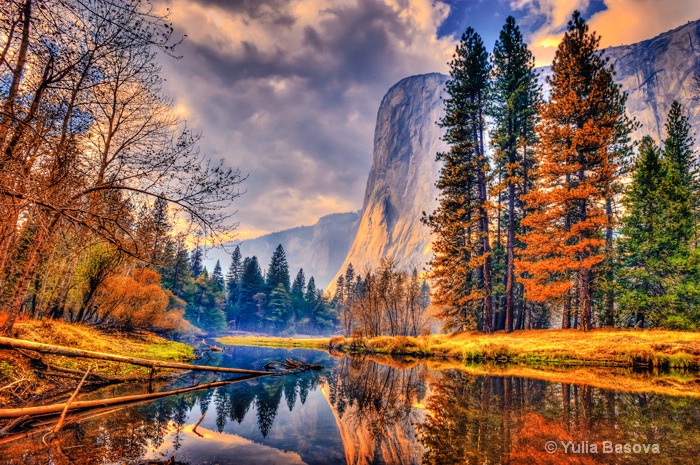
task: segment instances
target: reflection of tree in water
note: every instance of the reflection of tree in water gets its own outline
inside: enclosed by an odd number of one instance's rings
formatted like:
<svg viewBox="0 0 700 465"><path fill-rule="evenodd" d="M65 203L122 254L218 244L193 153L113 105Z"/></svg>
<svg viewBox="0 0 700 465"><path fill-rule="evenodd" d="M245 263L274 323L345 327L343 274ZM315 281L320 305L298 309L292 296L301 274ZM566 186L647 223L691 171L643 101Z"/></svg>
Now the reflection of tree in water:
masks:
<svg viewBox="0 0 700 465"><path fill-rule="evenodd" d="M251 385L233 385L218 389L214 395L217 418L217 427L222 431L227 419L241 423L249 411L251 406L255 404L257 415L258 425L262 435L267 436L277 414L283 393L288 407L291 412L296 404L297 392L301 402L305 403L308 393L312 390L316 389L323 375L318 372L308 372L295 376L287 376L264 378Z"/></svg>
<svg viewBox="0 0 700 465"><path fill-rule="evenodd" d="M444 371L433 386L434 393L426 403L427 418L418 428L419 437L425 449L423 464L475 464L488 463L519 464L523 463L558 464L563 462L575 464L611 463L633 464L652 463L684 463L697 455L700 433L696 426L700 418L700 401L696 399L605 391L587 386L548 383L531 379L471 376L460 371ZM622 443L660 444L661 454L650 456L643 454L548 454L543 445L549 440L562 441L597 443L600 452L603 441Z"/></svg>
<svg viewBox="0 0 700 465"><path fill-rule="evenodd" d="M268 434L278 410L283 392L291 409L295 404L292 395L303 390L306 394L319 385L321 375L316 372L293 376L270 377L251 384L246 383L230 385L216 390L194 392L179 396L166 398L78 423L66 425L59 434L62 452L68 460L76 464L109 463L137 463L148 451L160 448L167 436L172 435L174 451L180 449L183 437L183 429L193 408L197 405L203 414L211 415L215 409L217 429L221 432L228 421L242 422L254 403L258 413L258 426L264 436ZM48 463L62 463L66 461L56 456L57 452L43 446L40 435L21 442L12 443L7 450L0 446L0 457L26 465L44 465ZM189 419L192 424L198 419ZM32 451L31 457L27 452Z"/></svg>
<svg viewBox="0 0 700 465"><path fill-rule="evenodd" d="M416 445L414 422L420 421L420 417L413 405L422 402L426 392L425 377L426 369L422 366L403 368L382 364L363 358L343 358L337 364L334 372L329 379L329 401L336 411L340 420L341 432L344 436L346 459L351 463L415 463L416 458L414 449Z"/></svg>

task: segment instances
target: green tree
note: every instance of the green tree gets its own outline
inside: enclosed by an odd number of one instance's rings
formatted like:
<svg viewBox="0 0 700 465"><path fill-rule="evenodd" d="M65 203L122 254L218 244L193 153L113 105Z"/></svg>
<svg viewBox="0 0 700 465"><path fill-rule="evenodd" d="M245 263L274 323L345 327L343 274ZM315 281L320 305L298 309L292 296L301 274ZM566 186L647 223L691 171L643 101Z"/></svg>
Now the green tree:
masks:
<svg viewBox="0 0 700 465"><path fill-rule="evenodd" d="M240 308L240 315L237 324L240 329L253 329L256 325L255 318L259 310L260 294L264 294L265 282L256 256L250 257L246 257L243 264L243 273L241 279L240 300L239 304Z"/></svg>
<svg viewBox="0 0 700 465"><path fill-rule="evenodd" d="M222 271L221 265L219 260L217 260L213 271L211 277L212 284L220 291L225 291L225 286L224 277Z"/></svg>
<svg viewBox="0 0 700 465"><path fill-rule="evenodd" d="M278 283L276 287L272 291L269 296L268 305L268 310L265 315L265 319L270 327L276 331L280 331L286 328L291 315L291 298L288 292L282 283Z"/></svg>
<svg viewBox="0 0 700 465"><path fill-rule="evenodd" d="M229 321L234 320L237 315L239 301L241 280L243 272L243 268L242 257L239 246L236 246L231 256L231 262L228 270L226 276L227 304L226 309L227 317Z"/></svg>
<svg viewBox="0 0 700 465"><path fill-rule="evenodd" d="M282 284L287 292L289 291L290 285L290 280L289 269L284 249L281 244L279 244L272 255L270 264L269 265L266 278L266 283L269 289L271 290L276 288L278 284Z"/></svg>
<svg viewBox="0 0 700 465"><path fill-rule="evenodd" d="M532 170L534 163L533 149L538 105L541 99L534 66L534 58L524 41L521 33L513 17L508 16L493 50L493 76L490 111L493 120L494 128L490 134L495 153L496 173L499 181L496 186L496 196L505 193L506 211L505 296L505 332L513 331L514 311L517 304L516 299L522 297L522 292L516 292L514 259L517 245L516 234L520 233L520 220L526 215L520 197L532 188Z"/></svg>
<svg viewBox="0 0 700 465"><path fill-rule="evenodd" d="M618 267L620 305L624 316L632 316L637 326L652 325L688 329L697 328L700 323L697 310L700 304L700 282L697 267L699 255L692 243L697 228L693 210L696 181L692 147L694 142L689 133L690 128L679 104L675 101L669 113L666 125L667 138L661 152L647 136L642 142L632 181L625 199L626 212L618 245L619 254Z"/></svg>
<svg viewBox="0 0 700 465"><path fill-rule="evenodd" d="M190 270L193 278L196 279L199 277L203 270L203 252L200 247L196 247L192 252L190 258Z"/></svg>
<svg viewBox="0 0 700 465"><path fill-rule="evenodd" d="M305 304L304 295L306 287L306 281L303 269L300 269L297 274L292 285L291 294L291 302L294 315L296 319L300 319L304 312Z"/></svg>
<svg viewBox="0 0 700 465"><path fill-rule="evenodd" d="M448 329L478 328L491 333L493 326L492 265L487 196L487 173L489 169L484 149L484 132L489 70L488 55L480 36L469 27L463 35L450 64L450 79L446 85L447 97L444 101L445 115L439 124L447 130L443 138L450 146L450 151L437 154L437 160L443 163L436 185L440 191L439 206L433 214L424 217L424 221L431 229L435 237L433 244L434 257L431 263L431 275L435 283L434 301L443 307L442 317Z"/></svg>

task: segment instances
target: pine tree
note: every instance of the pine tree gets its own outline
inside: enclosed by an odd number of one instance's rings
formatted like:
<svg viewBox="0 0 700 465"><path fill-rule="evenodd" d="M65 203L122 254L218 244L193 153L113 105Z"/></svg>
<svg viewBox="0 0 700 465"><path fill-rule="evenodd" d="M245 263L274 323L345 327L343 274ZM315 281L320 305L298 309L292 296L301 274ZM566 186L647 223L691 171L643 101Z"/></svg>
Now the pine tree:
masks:
<svg viewBox="0 0 700 465"><path fill-rule="evenodd" d="M219 291L223 291L225 288L224 277L222 272L222 268L219 260L217 260L214 269L212 273L211 280L213 284Z"/></svg>
<svg viewBox="0 0 700 465"><path fill-rule="evenodd" d="M599 36L590 32L579 11L575 11L557 51L552 68L553 75L547 80L551 88L550 101L541 107L541 120L536 129L539 140L537 147L539 162L534 190L525 196L526 207L533 212L521 222L528 229L521 237L525 247L515 265L523 275L519 279L525 285L526 299L536 302L565 298L572 286L570 275L576 275L577 298L581 330L591 329L593 284L599 266L606 257L604 232L611 226L612 217L605 209L606 201L611 198L619 172L620 156L626 151L619 149L627 138L631 125L624 112L626 97L613 81L614 69L598 52Z"/></svg>
<svg viewBox="0 0 700 465"><path fill-rule="evenodd" d="M278 283L276 287L270 293L268 305L269 309L265 316L268 323L275 330L279 331L284 329L290 317L291 303L291 299L289 294L282 283Z"/></svg>
<svg viewBox="0 0 700 465"><path fill-rule="evenodd" d="M228 304L232 309L238 302L240 288L240 284L243 271L242 257L239 246L236 246L231 256L231 262L226 275L226 287L228 294Z"/></svg>
<svg viewBox="0 0 700 465"><path fill-rule="evenodd" d="M250 258L246 257L243 264L243 273L241 279L240 299L239 306L240 308L239 327L244 328L251 328L255 327L255 317L259 310L260 298L256 299L256 296L263 293L265 286L265 282L256 256Z"/></svg>
<svg viewBox="0 0 700 465"><path fill-rule="evenodd" d="M665 191L669 197L666 211L667 233L672 242L666 245L672 250L679 250L683 247L689 248L696 232L697 222L694 212L694 208L697 204L699 187L697 178L698 170L693 150L694 141L690 133L690 126L680 104L674 101L669 112L665 126L667 136L665 140L662 154L667 169Z"/></svg>
<svg viewBox="0 0 700 465"><path fill-rule="evenodd" d="M669 250L665 238L665 223L664 212L668 208L666 196L663 190L664 180L666 174L660 151L648 135L642 140L630 187L624 200L626 213L621 231L621 236L617 243L618 251L618 280L620 303L625 312L635 316L637 326L643 326L645 318L651 313L662 313L666 303L662 297L664 291L663 276L667 275L670 262Z"/></svg>
<svg viewBox="0 0 700 465"><path fill-rule="evenodd" d="M306 287L306 282L305 275L303 269L300 269L298 272L292 285L291 296L292 308L297 319L301 318L304 312L305 303L304 299L304 295Z"/></svg>
<svg viewBox="0 0 700 465"><path fill-rule="evenodd" d="M282 284L287 291L289 291L290 285L290 278L288 265L285 252L281 244L280 243L275 250L272 256L266 276L268 289L274 289L278 284Z"/></svg>
<svg viewBox="0 0 700 465"><path fill-rule="evenodd" d="M345 298L352 298L353 286L355 282L356 277L353 265L350 262L346 268L344 281L345 283Z"/></svg>
<svg viewBox="0 0 700 465"><path fill-rule="evenodd" d="M532 188L532 170L534 163L532 148L535 138L534 128L536 121L537 106L541 98L534 66L534 57L525 44L521 33L513 17L508 16L493 50L493 79L491 99L491 115L494 121L494 128L490 135L495 152L496 171L501 181L496 187L496 196L505 192L507 214L505 268L505 331L510 333L513 329L514 309L516 305L516 289L514 264L516 244L516 234L520 233L520 221L525 215L520 197Z"/></svg>
<svg viewBox="0 0 700 465"><path fill-rule="evenodd" d="M203 270L203 253L201 248L197 247L196 249L192 251L190 259L190 270L193 278L196 279L199 277Z"/></svg>
<svg viewBox="0 0 700 465"><path fill-rule="evenodd" d="M431 275L435 282L435 301L444 307L443 316L446 328L461 329L478 327L489 333L493 328L492 269L487 196L487 173L489 168L484 149L484 130L489 68L488 55L480 37L469 27L463 35L450 64L450 80L446 83L445 115L439 124L447 130L443 138L451 147L448 152L437 154L437 160L443 163L437 186L440 191L440 206L431 216L424 216L424 222L429 225L435 237L433 244L434 258L431 262Z"/></svg>

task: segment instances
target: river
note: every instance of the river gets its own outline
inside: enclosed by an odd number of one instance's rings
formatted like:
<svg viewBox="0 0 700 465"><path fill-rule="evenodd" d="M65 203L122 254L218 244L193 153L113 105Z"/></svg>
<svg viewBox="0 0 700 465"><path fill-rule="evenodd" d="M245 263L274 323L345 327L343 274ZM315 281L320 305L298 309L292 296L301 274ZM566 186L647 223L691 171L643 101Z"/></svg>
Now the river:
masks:
<svg viewBox="0 0 700 465"><path fill-rule="evenodd" d="M586 386L519 377L478 375L458 368L393 359L334 357L322 351L237 347L228 347L223 354L213 354L211 364L260 370L268 361L290 358L324 365L324 370L292 375L264 377L215 389L166 398L104 414L65 426L55 442L44 445L41 432L8 443L0 439L0 464L14 465L79 464L153 464L160 463L197 465L254 464L441 464L695 464L700 456L700 398L692 396L671 396L649 393L626 393ZM167 389L221 379L213 374L189 374L157 387ZM86 397L101 397L145 392L146 386L124 385L89 393Z"/></svg>

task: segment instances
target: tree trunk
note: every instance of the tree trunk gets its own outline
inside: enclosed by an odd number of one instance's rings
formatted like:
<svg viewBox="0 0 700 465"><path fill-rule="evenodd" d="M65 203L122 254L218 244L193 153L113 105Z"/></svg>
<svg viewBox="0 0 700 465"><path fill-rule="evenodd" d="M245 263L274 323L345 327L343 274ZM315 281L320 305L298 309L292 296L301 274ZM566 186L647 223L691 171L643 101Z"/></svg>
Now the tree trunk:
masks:
<svg viewBox="0 0 700 465"><path fill-rule="evenodd" d="M580 319L580 327L584 332L591 330L592 303L591 298L591 270L588 268L582 268L579 272L579 280L580 284L579 295Z"/></svg>
<svg viewBox="0 0 700 465"><path fill-rule="evenodd" d="M514 298L515 273L514 266L515 228L514 214L515 210L515 187L514 183L510 182L508 188L508 208L509 213L507 229L507 255L506 262L507 266L506 273L506 287L505 291L506 295L505 318L505 333L513 332Z"/></svg>

